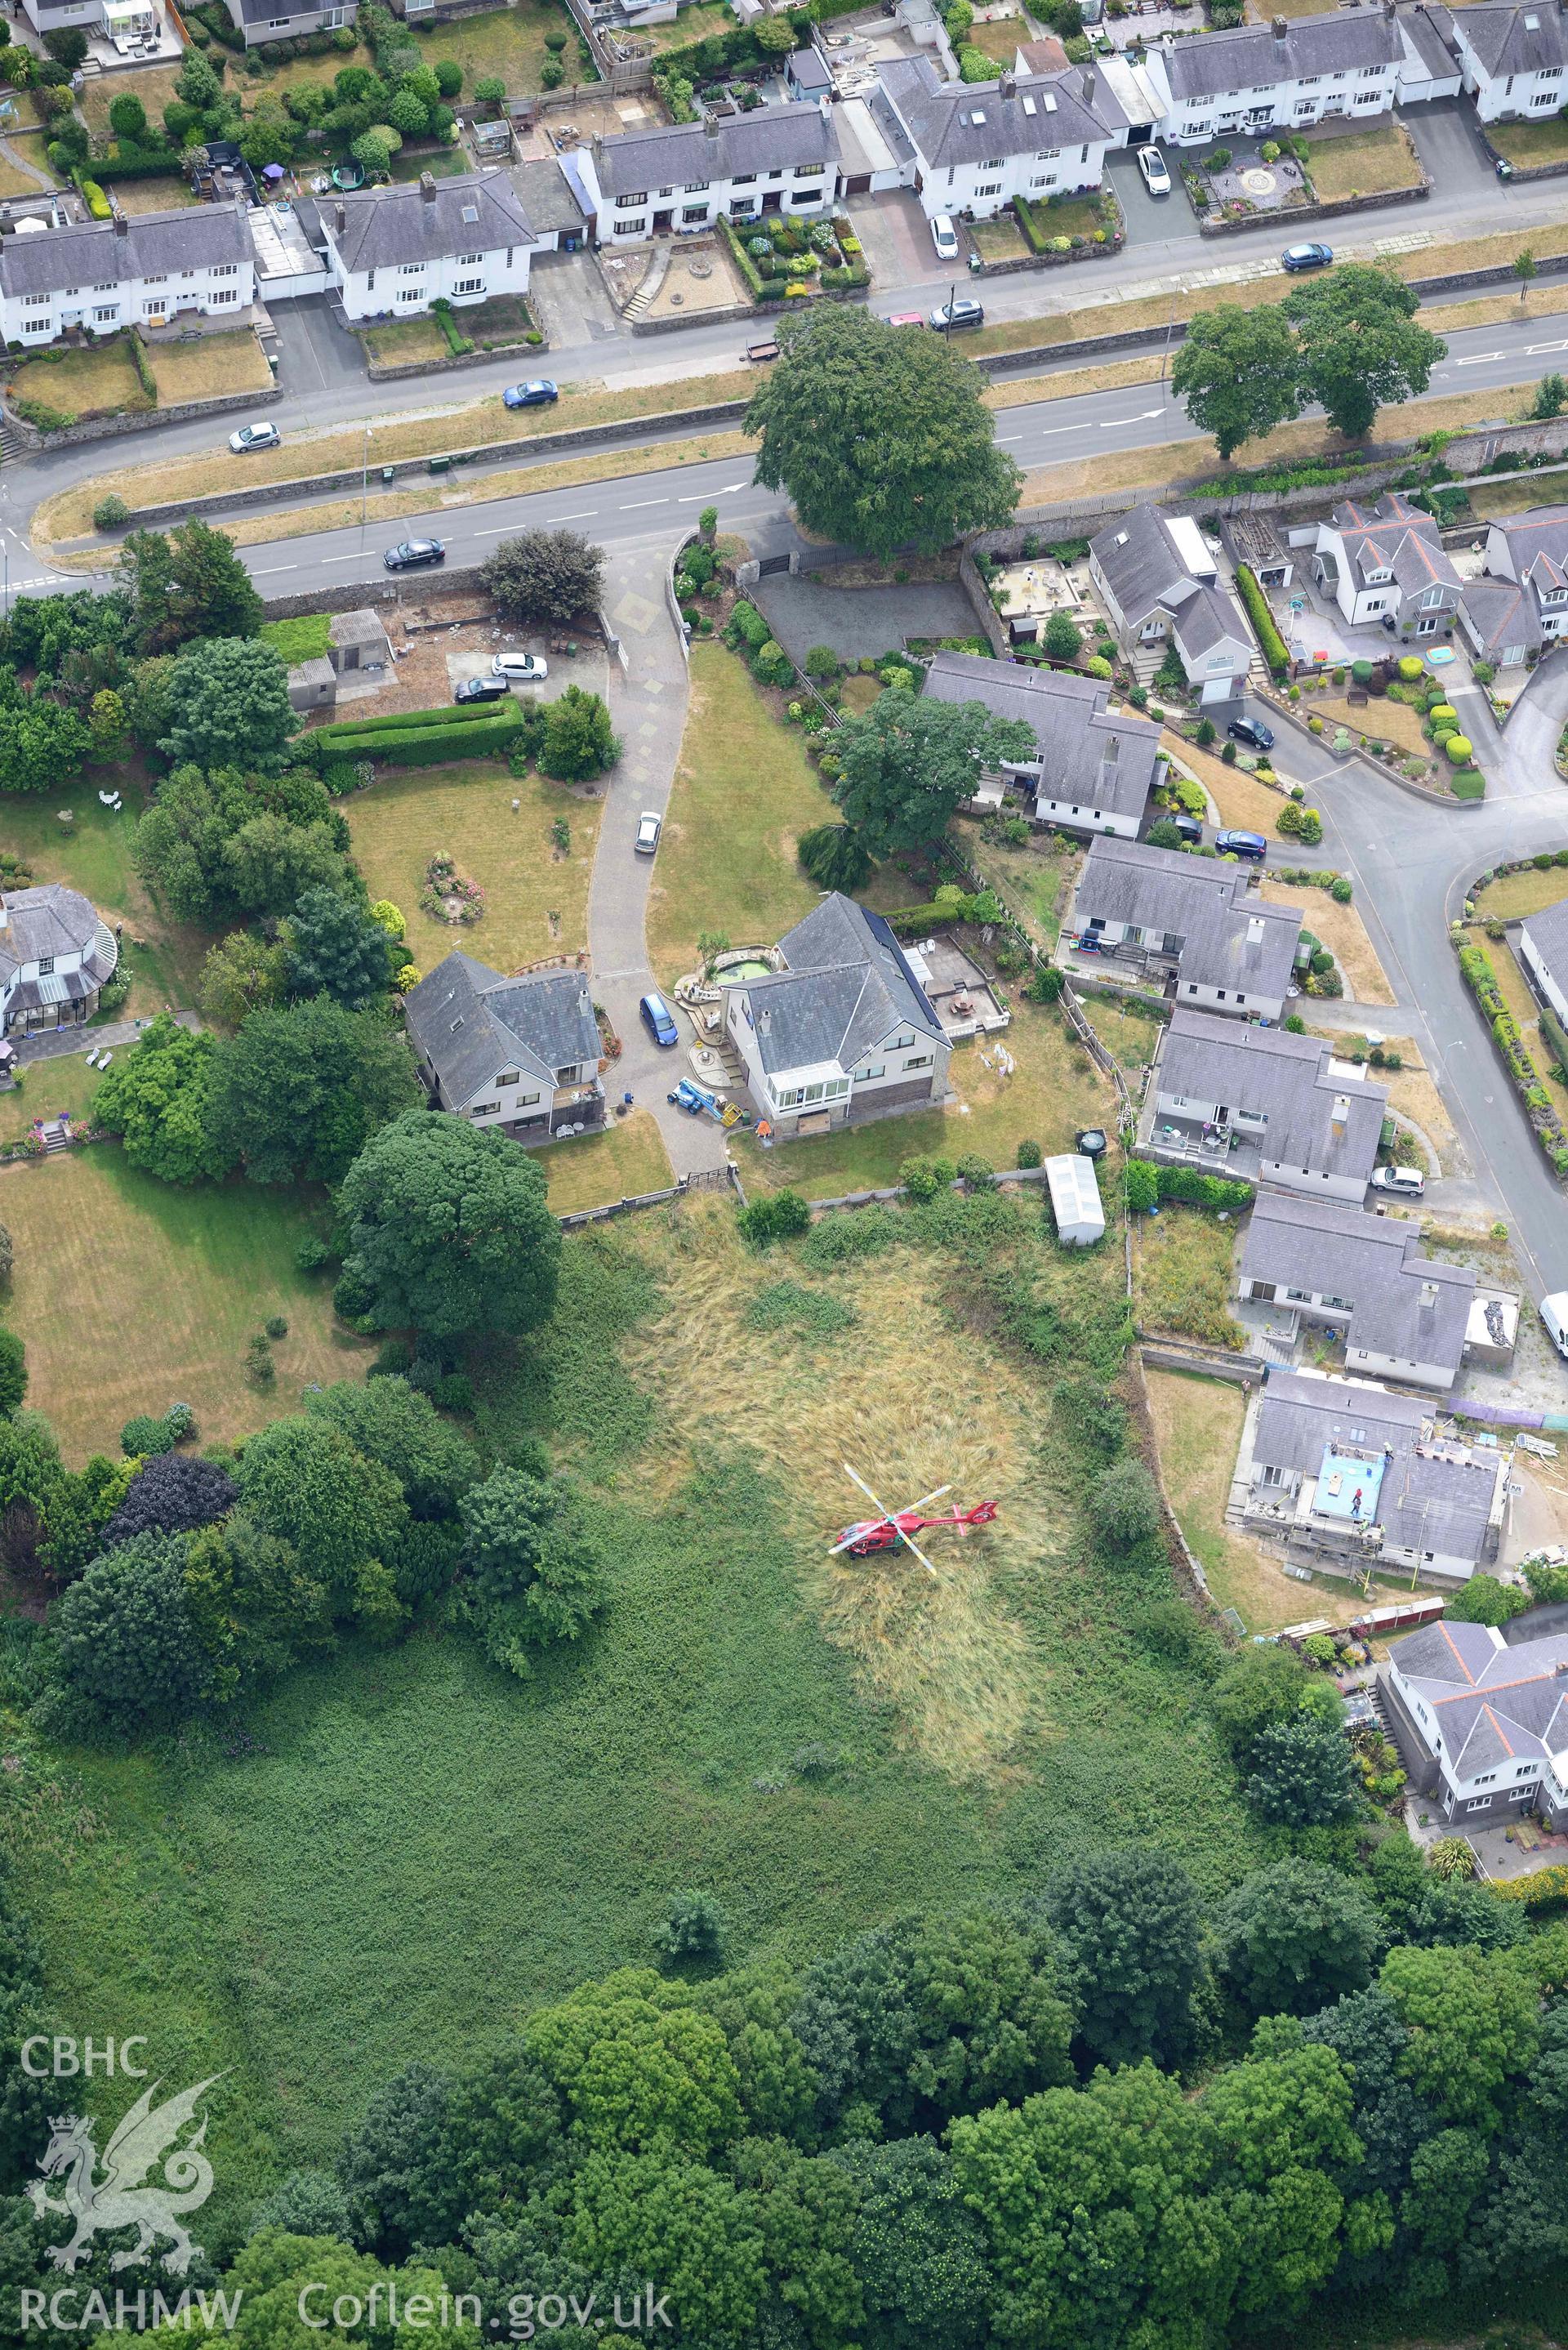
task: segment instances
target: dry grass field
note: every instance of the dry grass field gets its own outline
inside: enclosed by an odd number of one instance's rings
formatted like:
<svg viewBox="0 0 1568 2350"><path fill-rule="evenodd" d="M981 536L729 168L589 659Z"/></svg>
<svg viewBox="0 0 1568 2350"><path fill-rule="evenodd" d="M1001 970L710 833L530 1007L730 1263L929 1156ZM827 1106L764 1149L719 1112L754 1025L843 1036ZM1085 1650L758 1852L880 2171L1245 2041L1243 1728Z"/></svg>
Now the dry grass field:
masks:
<svg viewBox="0 0 1568 2350"><path fill-rule="evenodd" d="M1246 1406L1246 1390L1229 1383L1151 1369L1145 1378L1165 1489L1186 1539L1201 1564L1219 1605L1235 1607L1249 1632L1269 1632L1314 1611L1306 1587L1284 1576L1278 1559L1265 1547L1224 1524L1224 1511Z"/></svg>
<svg viewBox="0 0 1568 2350"><path fill-rule="evenodd" d="M374 1349L333 1321L328 1280L297 1271L293 1253L309 1226L298 1196L241 1182L182 1190L130 1169L117 1146L97 1144L84 1150L0 1170L0 1218L13 1232L16 1262L7 1320L26 1346L30 1403L47 1414L73 1466L94 1450L118 1456L119 1427L136 1412L161 1412L177 1399L193 1403L204 1440L230 1440L296 1407L304 1386L355 1376ZM248 1337L269 1316L280 1314L290 1322L289 1335L275 1344L276 1385L265 1392L249 1382L241 1358ZM55 1107L38 1083L29 1089L38 1111Z"/></svg>
<svg viewBox="0 0 1568 2350"><path fill-rule="evenodd" d="M1486 886L1478 901L1478 911L1487 920L1511 920L1537 912L1568 896L1568 867L1554 867L1531 869L1501 876ZM1477 942L1490 950L1491 941L1478 939Z"/></svg>
<svg viewBox="0 0 1568 2350"><path fill-rule="evenodd" d="M389 898L406 915L408 957L425 974L457 947L504 973L558 951L574 951L587 943L587 895L603 804L535 775L515 779L499 762L471 761L391 776L345 803L356 858L374 898ZM421 911L418 902L426 867L436 853L451 854L462 874L486 892L485 913L472 925L447 925ZM552 825L559 817L570 827L570 849L564 854L553 844Z"/></svg>
<svg viewBox="0 0 1568 2350"><path fill-rule="evenodd" d="M1263 885L1261 894L1270 900L1301 907L1303 927L1317 936L1336 960L1344 978L1346 995L1356 1003L1391 1006L1397 1001L1355 904L1339 905L1324 889L1270 880ZM1304 860L1312 852L1302 851Z"/></svg>
<svg viewBox="0 0 1568 2350"><path fill-rule="evenodd" d="M865 1698L895 1714L902 1744L957 1778L1006 1775L1025 1739L1057 1738L1065 1731L1012 1592L1017 1584L1065 1586L1062 1541L1065 1498L1036 1467L1039 1382L1000 1353L978 1348L943 1307L927 1252L899 1245L871 1263L803 1274L788 1258L755 1256L739 1241L732 1216L717 1206L687 1211L680 1221L680 1313L661 1315L626 1342L622 1359L636 1382L659 1397L664 1440L643 1471L657 1492L672 1496L697 1465L743 1446L777 1492L800 1564L800 1602L854 1660ZM950 1480L963 1503L1002 1497L1004 1515L966 1539L933 1534L934 1581L910 1558L885 1565L830 1558L832 1534L868 1511L841 1468L847 1456L893 1507ZM762 1327L753 1310L786 1279L797 1293L798 1317ZM669 1242L633 1219L621 1231L654 1263ZM1115 1277L1115 1261L1086 1258L1075 1271L1090 1283Z"/></svg>
<svg viewBox="0 0 1568 2350"><path fill-rule="evenodd" d="M254 333L245 332L204 336L188 341L152 344L148 355L161 402L167 405L270 388L274 378Z"/></svg>

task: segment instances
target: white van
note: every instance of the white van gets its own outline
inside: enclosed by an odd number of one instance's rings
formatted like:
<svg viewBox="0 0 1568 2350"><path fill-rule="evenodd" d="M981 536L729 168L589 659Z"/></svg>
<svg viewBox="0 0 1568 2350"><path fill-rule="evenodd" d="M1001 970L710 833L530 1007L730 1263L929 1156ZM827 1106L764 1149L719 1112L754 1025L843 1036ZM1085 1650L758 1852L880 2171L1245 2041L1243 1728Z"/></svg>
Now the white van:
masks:
<svg viewBox="0 0 1568 2350"><path fill-rule="evenodd" d="M1542 1302L1540 1308L1542 1320L1559 1354L1568 1358L1568 1292L1549 1294Z"/></svg>
<svg viewBox="0 0 1568 2350"><path fill-rule="evenodd" d="M545 659L521 651L497 652L492 659L492 674L498 678L504 678L516 682L534 683L544 681L548 677L548 666Z"/></svg>

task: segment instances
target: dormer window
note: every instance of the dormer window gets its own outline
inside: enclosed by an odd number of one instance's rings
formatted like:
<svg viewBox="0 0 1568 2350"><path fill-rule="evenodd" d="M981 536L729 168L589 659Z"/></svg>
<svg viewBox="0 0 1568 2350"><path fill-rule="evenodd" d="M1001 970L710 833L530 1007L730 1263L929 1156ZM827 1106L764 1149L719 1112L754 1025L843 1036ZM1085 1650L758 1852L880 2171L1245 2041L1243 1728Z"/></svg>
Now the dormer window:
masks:
<svg viewBox="0 0 1568 2350"><path fill-rule="evenodd" d="M38 961L37 968L40 977L51 976L55 970L55 958L51 956L41 956Z"/></svg>

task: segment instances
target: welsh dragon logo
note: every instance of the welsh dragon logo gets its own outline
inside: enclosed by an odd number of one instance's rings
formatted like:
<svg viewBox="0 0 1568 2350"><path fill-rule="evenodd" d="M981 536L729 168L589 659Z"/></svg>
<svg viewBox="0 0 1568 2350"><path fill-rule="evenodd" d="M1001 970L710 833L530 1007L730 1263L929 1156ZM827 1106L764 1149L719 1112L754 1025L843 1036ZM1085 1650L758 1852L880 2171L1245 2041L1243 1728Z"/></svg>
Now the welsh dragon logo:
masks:
<svg viewBox="0 0 1568 2350"><path fill-rule="evenodd" d="M43 2178L28 2183L26 2192L38 2217L56 2211L75 2220L75 2232L67 2242L48 2248L51 2263L71 2273L88 2257L94 2235L135 2228L135 2245L112 2254L109 2267L117 2272L146 2261L161 2237L171 2242L161 2263L170 2274L182 2275L202 2248L192 2242L180 2215L198 2210L213 2191L213 2170L202 2152L206 2116L184 2144L175 2143L204 2094L222 2076L217 2074L154 2107L151 2102L161 2084L151 2085L123 2116L104 2151L100 2180L91 2118L69 2115L51 2118L51 2138L39 2164ZM146 2184L147 2174L161 2158L163 2184ZM63 2177L63 2196L51 2196L44 2181Z"/></svg>

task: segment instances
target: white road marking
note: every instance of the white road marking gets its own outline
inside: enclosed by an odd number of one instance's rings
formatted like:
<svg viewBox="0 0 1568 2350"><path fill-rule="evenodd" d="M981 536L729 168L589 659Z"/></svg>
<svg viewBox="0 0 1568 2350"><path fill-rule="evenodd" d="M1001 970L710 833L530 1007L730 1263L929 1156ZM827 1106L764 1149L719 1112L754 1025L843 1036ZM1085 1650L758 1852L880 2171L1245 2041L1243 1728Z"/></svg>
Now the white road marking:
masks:
<svg viewBox="0 0 1568 2350"><path fill-rule="evenodd" d="M474 533L479 537L503 535L509 531L516 531L519 525L512 521L506 524Z"/></svg>
<svg viewBox="0 0 1568 2350"><path fill-rule="evenodd" d="M558 521L564 521L575 519L593 518L597 515L599 510L581 510L563 516L559 515L552 519Z"/></svg>
<svg viewBox="0 0 1568 2350"><path fill-rule="evenodd" d="M253 577L276 576L281 573L298 569L298 566L290 565L280 567L273 567L265 570L253 571Z"/></svg>
<svg viewBox="0 0 1568 2350"><path fill-rule="evenodd" d="M1527 347L1524 355L1528 356L1568 350L1568 340L1558 340L1550 342L1539 343Z"/></svg>
<svg viewBox="0 0 1568 2350"><path fill-rule="evenodd" d="M361 559L359 553L356 551L348 553L337 555L329 555L317 559L324 565ZM291 568L298 567L287 567Z"/></svg>
<svg viewBox="0 0 1568 2350"><path fill-rule="evenodd" d="M672 502L668 498L659 498L648 501L631 502L622 505L620 511L635 511Z"/></svg>
<svg viewBox="0 0 1568 2350"><path fill-rule="evenodd" d="M721 485L711 491L678 499L676 503L700 503L716 496L735 494L753 485L745 482L732 484Z"/></svg>
<svg viewBox="0 0 1568 2350"><path fill-rule="evenodd" d="M1008 443L1021 442L1025 436L1022 434L1003 436L996 436L998 445L1004 445Z"/></svg>
<svg viewBox="0 0 1568 2350"><path fill-rule="evenodd" d="M1506 356L1501 352L1486 354L1470 355L1458 359L1452 363L1456 368L1501 360Z"/></svg>

